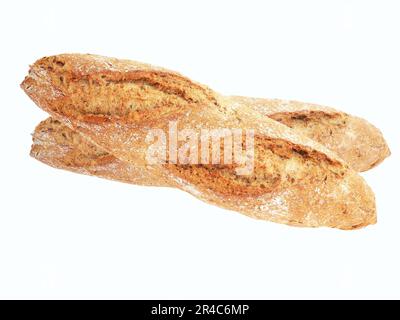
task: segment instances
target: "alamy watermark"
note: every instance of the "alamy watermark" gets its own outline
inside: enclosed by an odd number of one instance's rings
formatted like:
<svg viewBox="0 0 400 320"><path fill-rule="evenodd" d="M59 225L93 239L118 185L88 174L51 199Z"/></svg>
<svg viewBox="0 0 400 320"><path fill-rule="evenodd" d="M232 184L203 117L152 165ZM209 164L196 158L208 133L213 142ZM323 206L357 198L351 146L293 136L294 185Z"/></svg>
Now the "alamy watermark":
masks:
<svg viewBox="0 0 400 320"><path fill-rule="evenodd" d="M168 133L161 129L150 129L146 137L146 142L148 145L146 156L146 160L148 164L169 164L192 165L235 165L236 175L248 175L252 174L254 167L254 130L232 129L224 128L195 130L186 128L178 131L178 122L170 121L168 128Z"/></svg>

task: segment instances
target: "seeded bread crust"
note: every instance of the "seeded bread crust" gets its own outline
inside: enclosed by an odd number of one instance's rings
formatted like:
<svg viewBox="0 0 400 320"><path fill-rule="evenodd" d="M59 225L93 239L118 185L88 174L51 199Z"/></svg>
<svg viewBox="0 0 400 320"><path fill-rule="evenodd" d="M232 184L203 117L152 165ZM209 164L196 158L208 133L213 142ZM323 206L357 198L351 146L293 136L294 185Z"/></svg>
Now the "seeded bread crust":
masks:
<svg viewBox="0 0 400 320"><path fill-rule="evenodd" d="M366 171L378 165L386 158L390 155L390 150L380 130L365 120L328 107L295 101L288 101L276 99L268 99L231 96L233 106L236 102L247 105L258 112L292 128L297 132L318 142L334 152L351 166L355 170L361 172Z"/></svg>
<svg viewBox="0 0 400 320"><path fill-rule="evenodd" d="M174 72L137 63L89 55L62 55L42 59L33 65L21 88L43 109L96 146L120 160L135 166L146 166L145 156L147 147L145 138L149 128L167 129L169 120L179 121L181 128L199 129L232 128L250 129L255 131L255 172L247 179L236 175L230 166L212 167L173 165L163 165L153 166L156 178L167 182L168 186L180 188L203 200L227 209L238 211L252 217L291 225L313 227L324 226L345 229L356 229L376 222L374 195L364 181L339 158L326 148L311 140L298 135L288 127L266 117L262 118L250 108L243 104L240 108L230 108L225 99L206 87L196 83Z"/></svg>

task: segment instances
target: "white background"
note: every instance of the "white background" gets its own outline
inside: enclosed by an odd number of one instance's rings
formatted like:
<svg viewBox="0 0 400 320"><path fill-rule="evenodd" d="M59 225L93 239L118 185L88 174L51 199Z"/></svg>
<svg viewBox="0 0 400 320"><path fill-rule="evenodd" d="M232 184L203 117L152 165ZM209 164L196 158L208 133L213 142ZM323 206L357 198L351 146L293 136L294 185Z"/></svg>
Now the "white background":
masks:
<svg viewBox="0 0 400 320"><path fill-rule="evenodd" d="M114 1L1 1L1 112L0 285L0 298L230 298L251 299L284 298L400 298L400 227L398 167L399 153L400 8L399 1ZM40 57L65 52L93 53L143 61L178 71L223 93L262 97L294 99L333 106L369 120L382 130L392 150L392 156L379 167L363 175L376 192L379 224L360 231L348 232L326 229L301 229L255 220L205 204L185 193L177 190L139 187L71 173L50 168L29 157L31 133L38 122L47 117L19 88L30 64Z"/></svg>

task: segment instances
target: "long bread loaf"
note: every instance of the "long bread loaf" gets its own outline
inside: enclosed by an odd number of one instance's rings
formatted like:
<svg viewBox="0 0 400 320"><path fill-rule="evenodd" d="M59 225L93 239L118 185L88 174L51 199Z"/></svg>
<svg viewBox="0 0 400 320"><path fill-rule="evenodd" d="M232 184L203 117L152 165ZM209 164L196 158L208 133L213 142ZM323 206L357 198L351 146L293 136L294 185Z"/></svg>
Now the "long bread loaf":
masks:
<svg viewBox="0 0 400 320"><path fill-rule="evenodd" d="M326 226L347 229L359 228L376 222L374 195L364 181L339 158L327 149L311 140L296 134L293 130L266 117L262 118L244 104L237 108L230 107L226 98L220 96L208 88L170 71L134 62L89 55L62 55L39 60L32 67L22 86L26 92L39 106L105 152L124 162L137 166L147 166L146 153L148 146L145 139L150 129L155 128L167 131L169 121L179 121L180 129L194 130L224 128L240 128L246 130L254 130L254 170L250 176L240 176L233 165L207 165L167 164L152 166L154 175L171 186L180 188L205 201L258 218L292 225L313 227Z"/></svg>

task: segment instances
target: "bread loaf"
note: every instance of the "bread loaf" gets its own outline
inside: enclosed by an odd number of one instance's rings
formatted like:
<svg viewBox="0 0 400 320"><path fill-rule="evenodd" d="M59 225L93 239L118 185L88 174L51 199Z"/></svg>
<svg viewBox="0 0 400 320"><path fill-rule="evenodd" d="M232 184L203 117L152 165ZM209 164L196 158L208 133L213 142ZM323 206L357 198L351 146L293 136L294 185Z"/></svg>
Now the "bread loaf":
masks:
<svg viewBox="0 0 400 320"><path fill-rule="evenodd" d="M23 89L40 107L101 150L130 165L149 168L146 158L147 147L146 137L150 129L168 130L169 122L174 121L179 122L179 129L190 129L198 132L203 129L236 128L254 131L254 169L250 175L238 175L236 165L212 165L171 163L152 165L152 175L172 187L180 188L207 202L257 218L291 225L312 227L325 226L346 229L356 229L376 222L374 195L365 182L336 155L321 145L297 134L291 129L267 117L262 117L243 103L237 108L231 108L225 97L174 72L134 62L89 55L60 55L39 60L32 67L29 75L22 84Z"/></svg>

